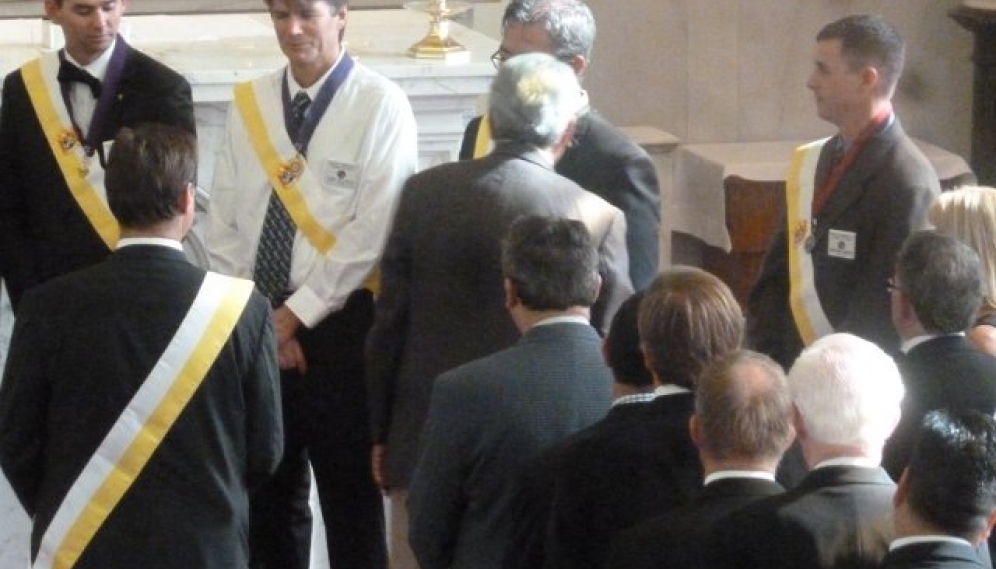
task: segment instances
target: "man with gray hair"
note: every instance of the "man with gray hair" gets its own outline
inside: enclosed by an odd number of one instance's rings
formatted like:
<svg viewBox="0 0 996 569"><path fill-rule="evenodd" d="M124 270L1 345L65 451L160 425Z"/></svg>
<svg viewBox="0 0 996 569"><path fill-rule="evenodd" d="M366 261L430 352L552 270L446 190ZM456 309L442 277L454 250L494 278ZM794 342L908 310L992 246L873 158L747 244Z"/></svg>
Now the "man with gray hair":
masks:
<svg viewBox="0 0 996 569"><path fill-rule="evenodd" d="M898 421L904 389L896 364L879 346L851 334L837 333L820 338L801 354L789 371L789 385L795 409L794 424L800 447L810 471L797 487L784 494L760 500L726 518L714 531L720 567L785 569L794 568L875 568L886 552L894 533L891 520L894 483L879 465L884 444Z"/></svg>
<svg viewBox="0 0 996 569"><path fill-rule="evenodd" d="M889 282L892 320L902 342L903 355L898 360L906 390L900 423L885 447L883 465L894 480L898 480L909 459L922 421L929 411L939 409L972 409L992 416L996 409L996 358L977 349L966 337L964 331L972 325L983 295L981 260L974 250L954 237L933 231L920 231L908 237L899 253L894 276Z"/></svg>
<svg viewBox="0 0 996 569"><path fill-rule="evenodd" d="M557 172L603 198L624 212L627 224L626 239L630 262L630 275L636 289L644 289L656 275L658 262L659 188L655 169L647 153L589 106L586 92L581 91L582 107L578 114L578 122L569 145L555 167ZM591 53L596 33L596 25L591 11L581 0L511 0L506 7L502 20L502 37L500 47L491 57L496 66L517 55L536 52L546 53L570 65L580 81L592 59ZM460 159L483 156L491 149L493 119L478 117L468 124L460 151Z"/></svg>
<svg viewBox="0 0 996 569"><path fill-rule="evenodd" d="M598 247L602 283L600 297L592 309L592 325L604 330L619 304L631 293L625 242L625 219L619 210L553 171L553 164L570 141L581 94L572 69L547 54L531 54L511 61L500 69L492 84L489 109L498 141L496 149L485 158L441 165L414 175L406 182L381 265L381 293L377 300L375 319L367 344L366 370L370 392L374 445L372 455L375 479L391 497L392 557L398 567L412 567L415 562L398 557L405 551L405 490L409 485L434 378L445 371L512 345L520 335L508 315L500 270L500 242L514 221L527 214L583 220Z"/></svg>

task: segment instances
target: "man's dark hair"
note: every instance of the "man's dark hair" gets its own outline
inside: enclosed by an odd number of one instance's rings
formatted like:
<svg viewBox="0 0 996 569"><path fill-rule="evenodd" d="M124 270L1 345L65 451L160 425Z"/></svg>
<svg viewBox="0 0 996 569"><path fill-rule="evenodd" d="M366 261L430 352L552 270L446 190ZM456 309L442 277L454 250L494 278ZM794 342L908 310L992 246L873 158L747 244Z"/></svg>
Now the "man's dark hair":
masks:
<svg viewBox="0 0 996 569"><path fill-rule="evenodd" d="M592 239L585 225L579 221L567 219L536 216L530 216L518 219L511 227L503 243L502 252L503 275L515 285L519 298L524 306L532 310L565 310L573 306L591 306L597 298L599 286L599 257Z"/></svg>
<svg viewBox="0 0 996 569"><path fill-rule="evenodd" d="M717 459L747 459L777 462L793 439L792 417L793 403L784 369L768 356L748 350L738 350L724 355L707 366L699 378L695 393L695 412L702 436L701 444Z"/></svg>
<svg viewBox="0 0 996 569"><path fill-rule="evenodd" d="M195 136L183 129L165 124L146 123L130 128L123 128L118 132L110 152L106 169L105 184L110 210L123 228L146 228L172 219L181 213L178 208L179 197L195 179L197 166L197 150Z"/></svg>
<svg viewBox="0 0 996 569"><path fill-rule="evenodd" d="M906 472L909 506L918 517L932 526L948 534L972 540L986 526L988 518L996 506L996 422L992 417L974 410L961 409L932 411L926 415Z"/></svg>
<svg viewBox="0 0 996 569"><path fill-rule="evenodd" d="M743 338L743 317L740 307L728 286L715 276L703 270L691 267L675 267L657 276L645 291L639 314L639 327L642 347L648 358L651 370L661 382L693 389L698 376L706 365L729 352L739 348Z"/></svg>
<svg viewBox="0 0 996 569"><path fill-rule="evenodd" d="M348 7L348 0L287 0L287 4L291 7L304 7L317 2L324 2L330 5L333 9L337 10L344 6ZM273 0L264 0L268 8L272 8Z"/></svg>
<svg viewBox="0 0 996 569"><path fill-rule="evenodd" d="M871 14L861 14L848 16L826 25L817 35L817 41L839 40L841 44L841 51L852 72L867 66L874 67L880 74L882 89L879 94L885 96L891 96L902 72L905 60L905 42L894 26L880 16Z"/></svg>
<svg viewBox="0 0 996 569"><path fill-rule="evenodd" d="M964 331L972 324L983 297L982 268L978 254L970 247L954 237L932 230L923 230L912 233L905 241L899 253L896 267L897 287L909 299L920 323L927 332L935 334L949 334Z"/></svg>
<svg viewBox="0 0 996 569"><path fill-rule="evenodd" d="M612 371L616 382L637 387L646 387L652 385L654 379L645 365L639 337L638 323L639 307L643 297L643 292L637 292L624 301L614 316L605 340L605 352L608 365Z"/></svg>

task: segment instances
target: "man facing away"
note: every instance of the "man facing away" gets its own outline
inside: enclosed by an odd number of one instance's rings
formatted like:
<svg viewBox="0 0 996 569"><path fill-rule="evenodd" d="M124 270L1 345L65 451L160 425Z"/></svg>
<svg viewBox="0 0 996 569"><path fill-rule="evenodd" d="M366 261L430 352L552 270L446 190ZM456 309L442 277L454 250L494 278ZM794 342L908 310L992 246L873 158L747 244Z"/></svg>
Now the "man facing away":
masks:
<svg viewBox="0 0 996 569"><path fill-rule="evenodd" d="M607 566L611 569L650 569L665 565L687 569L709 568L709 538L715 526L722 518L756 500L784 492L774 477L780 458L794 438L792 423L792 402L784 372L779 365L766 356L747 350L739 350L721 358L706 368L698 379L695 395L695 411L689 422L690 435L697 448L705 477L704 485L692 503L620 532L613 540Z"/></svg>
<svg viewBox="0 0 996 569"><path fill-rule="evenodd" d="M996 358L977 349L964 335L973 322L983 295L981 261L974 250L954 237L925 230L911 234L900 251L895 267L895 275L889 282L892 318L902 342L902 355L897 359L906 389L900 422L885 446L883 464L894 480L898 480L911 454L922 420L928 411L946 408L969 408L991 415L996 411Z"/></svg>
<svg viewBox="0 0 996 569"><path fill-rule="evenodd" d="M194 220L196 153L193 135L172 126L149 124L121 130L109 154L106 182L109 205L121 227L122 237L108 260L53 280L26 292L18 315L0 395L0 464L32 522L31 555L34 567L108 568L113 567L229 569L248 566L249 494L277 468L283 446L276 354L270 309L251 282L207 272L188 263L179 244Z"/></svg>
<svg viewBox="0 0 996 569"><path fill-rule="evenodd" d="M850 334L838 333L821 338L803 352L789 371L788 380L794 406L794 426L801 451L810 471L798 486L783 494L760 500L725 518L715 527L716 549L720 568L876 568L894 534L891 524L891 500L896 486L880 466L882 447L898 421L904 388L894 360L874 344Z"/></svg>
<svg viewBox="0 0 996 569"><path fill-rule="evenodd" d="M636 290L644 289L656 275L658 266L660 209L658 180L652 161L645 151L617 129L588 104L587 94L582 92L582 105L573 137L555 167L556 171L619 208L625 215L627 226L626 242L630 263L629 274ZM503 14L501 45L491 58L496 66L517 55L536 52L546 53L570 65L580 82L590 62L597 28L591 10L581 0L510 0ZM461 159L478 158L490 151L494 137L489 118L477 117L467 125L459 155Z"/></svg>
<svg viewBox="0 0 996 569"><path fill-rule="evenodd" d="M584 224L580 221L527 216L513 225L503 247L502 263L507 307L522 337L515 345L442 374L435 382L422 447L409 490L410 543L421 569L462 569L498 567L515 520L510 511L513 480L529 459L559 439L602 418L610 403L611 374L599 355L599 336L587 320L599 288L598 253Z"/></svg>
<svg viewBox="0 0 996 569"><path fill-rule="evenodd" d="M398 86L352 59L341 44L348 18L347 0L266 0L278 41L288 65L255 81L236 86L226 132L218 158L212 194L207 242L213 268L228 274L254 278L273 306L280 362L287 441L284 460L274 479L253 497L253 567L307 568L310 555L311 515L308 507L310 462L324 519L330 560L337 568L380 569L387 562L381 497L371 478L369 458L370 439L366 389L363 378L363 345L372 319L374 276L403 182L417 166L416 127L409 101Z"/></svg>
<svg viewBox="0 0 996 569"><path fill-rule="evenodd" d="M747 304L747 344L788 368L803 347L831 332L849 332L874 342L891 354L897 352L899 343L889 317L888 298L882 284L890 275L895 256L907 234L926 225L926 210L940 189L935 170L903 130L891 102L903 65L906 46L893 26L876 15L853 15L827 25L817 35L813 71L806 86L814 92L818 115L838 128L835 136L800 147L793 156L786 183L786 221L773 239Z"/></svg>
<svg viewBox="0 0 996 569"><path fill-rule="evenodd" d="M649 404L656 396L653 377L645 365L640 345L638 326L639 307L644 295L642 290L629 297L620 307L613 318L609 331L602 343L602 354L612 373L612 404L605 418L598 421L607 425L618 425L622 428L631 428L633 423L641 421ZM559 458L558 449L562 447L565 440L531 460L515 478L510 507L513 524L501 565L508 568L542 567L545 542L545 531L554 485L554 465Z"/></svg>
<svg viewBox="0 0 996 569"><path fill-rule="evenodd" d="M996 522L996 423L991 416L970 409L931 411L924 419L909 463L899 481L894 500L895 507L894 520L897 538L892 543L880 567L884 569L981 569L991 565L977 554Z"/></svg>
<svg viewBox="0 0 996 569"><path fill-rule="evenodd" d="M576 78L568 66L545 54L529 54L512 59L500 69L491 86L489 112L498 146L485 158L440 165L416 174L406 182L381 265L382 290L377 300L376 320L369 336L366 365L370 389L374 443L373 457L375 476L391 497L392 555L404 552L404 497L415 463L418 441L427 414L432 381L442 372L513 345L520 334L506 310L501 271L501 240L516 219L529 214L582 220L598 248L602 288L591 313L592 326L603 331L620 303L631 294L625 245L625 220L620 210L553 171L553 165L570 140L581 93ZM398 561L403 568L413 561Z"/></svg>
<svg viewBox="0 0 996 569"><path fill-rule="evenodd" d="M654 379L656 397L638 414L611 413L603 420L568 439L549 452L560 455L553 461L554 483L544 549L544 568L594 569L604 567L611 540L616 532L690 502L701 482L702 470L687 425L693 412L694 392L699 373L712 361L740 347L743 335L743 320L740 308L728 287L715 276L698 268L676 267L660 273L645 291L639 313L639 332L644 361Z"/></svg>
<svg viewBox="0 0 996 569"><path fill-rule="evenodd" d="M0 268L15 314L24 291L52 278L101 261L114 249L121 230L108 207L104 183L107 147L120 128L150 122L170 124L195 134L190 86L181 75L129 46L117 31L128 0L44 0L45 16L61 28L66 41L65 48L30 61L6 77L3 87L3 103L0 107Z"/></svg>

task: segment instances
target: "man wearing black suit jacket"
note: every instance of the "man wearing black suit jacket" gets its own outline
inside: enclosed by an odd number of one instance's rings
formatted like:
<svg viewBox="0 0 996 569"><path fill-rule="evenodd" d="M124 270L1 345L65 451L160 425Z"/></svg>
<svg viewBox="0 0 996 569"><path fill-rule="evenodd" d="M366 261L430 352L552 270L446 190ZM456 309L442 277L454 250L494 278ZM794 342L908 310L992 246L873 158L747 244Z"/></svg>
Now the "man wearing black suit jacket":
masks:
<svg viewBox="0 0 996 569"><path fill-rule="evenodd" d="M122 227L122 238L108 260L40 285L24 295L0 392L0 464L32 522L31 555L34 567L71 566L81 569L116 567L226 569L248 566L249 493L275 470L283 449L276 347L268 303L249 281L207 272L187 262L179 242L193 223L196 147L193 135L174 127L152 124L121 130L108 159L107 185L110 207Z"/></svg>
<svg viewBox="0 0 996 569"><path fill-rule="evenodd" d="M972 248L953 237L933 231L921 231L911 235L901 248L889 289L893 323L902 341L903 354L898 360L906 390L900 423L885 446L883 464L894 480L898 480L911 453L920 424L928 411L946 408L969 408L991 415L996 411L996 358L977 349L966 337L964 331L971 326L983 296L981 260Z"/></svg>
<svg viewBox="0 0 996 569"><path fill-rule="evenodd" d="M531 216L514 223L503 245L502 263L506 304L523 338L513 346L443 373L435 382L420 454L409 491L410 542L421 569L467 569L498 566L515 521L510 514L513 480L529 459L561 438L602 418L610 403L611 374L599 355L599 337L587 320L599 286L597 251L583 223L573 220Z"/></svg>
<svg viewBox="0 0 996 569"><path fill-rule="evenodd" d="M978 548L986 548L986 538L996 522L996 423L991 416L969 409L930 411L922 423L911 458L899 482L894 499L895 507L894 522L897 535L880 567L886 569L979 569L991 567L987 559L977 555Z"/></svg>
<svg viewBox="0 0 996 569"><path fill-rule="evenodd" d="M713 539L717 567L736 568L796 569L803 567L818 569L876 568L894 535L891 519L894 484L880 464L882 447L898 421L904 388L894 360L876 345L851 334L839 333L823 337L801 353L789 373L789 385L794 405L794 425L800 448L810 471L799 485L783 494L759 500L723 519L715 528Z"/></svg>
<svg viewBox="0 0 996 569"><path fill-rule="evenodd" d="M545 567L560 569L599 569L604 566L613 534L637 523L689 503L701 484L702 470L688 430L688 422L693 413L695 383L701 370L714 360L740 347L743 331L741 310L728 287L713 275L699 269L683 267L662 272L645 291L639 313L639 334L646 364L655 380L657 398L629 414L624 407L614 409L605 419L563 442L553 463L553 493L544 549Z"/></svg>
<svg viewBox="0 0 996 569"><path fill-rule="evenodd" d="M16 313L22 294L36 284L103 260L113 250L119 230L108 208L104 186L106 147L121 127L148 122L170 124L195 133L190 85L179 74L127 45L117 32L127 0L44 0L46 16L61 28L67 44L62 51L46 53L5 77L0 115L0 270Z"/></svg>
<svg viewBox="0 0 996 569"><path fill-rule="evenodd" d="M585 101L570 144L555 167L556 171L619 208L625 215L627 226L626 243L630 261L630 276L636 290L644 289L657 273L659 249L659 188L656 172L648 154L587 104L587 93L582 93ZM579 0L511 0L503 14L501 46L491 59L497 65L516 55L534 52L547 53L571 65L580 80L590 62L595 33L595 21L589 8ZM478 158L489 151L492 137L481 129L482 117L476 117L466 128L459 155L460 159Z"/></svg>
<svg viewBox="0 0 996 569"><path fill-rule="evenodd" d="M692 503L618 533L613 540L607 565L611 569L653 569L664 565L686 569L708 568L709 538L716 523L728 514L761 498L781 493L784 489L773 479L779 460L794 437L792 425L792 404L784 372L779 365L766 356L741 349L708 366L699 378L695 393L695 412L689 423L691 437L697 447L705 476L704 487Z"/></svg>

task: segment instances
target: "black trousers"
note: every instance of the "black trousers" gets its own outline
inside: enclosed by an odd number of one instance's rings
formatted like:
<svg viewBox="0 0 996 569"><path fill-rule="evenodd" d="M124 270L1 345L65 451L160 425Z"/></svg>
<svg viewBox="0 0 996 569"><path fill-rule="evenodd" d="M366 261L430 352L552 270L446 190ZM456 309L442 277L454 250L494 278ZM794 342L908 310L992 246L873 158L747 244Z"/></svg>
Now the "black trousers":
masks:
<svg viewBox="0 0 996 569"><path fill-rule="evenodd" d="M251 497L251 566L255 569L309 569L312 518L308 506L310 461L325 523L331 569L386 569L387 561L382 497L373 482L369 459L371 444L366 391L363 370L363 345L373 317L373 299L367 290L353 292L342 310L328 317L313 329L299 331L298 336L308 364L307 374L301 375L295 370L284 370L281 376L285 429L285 455L277 473Z"/></svg>

